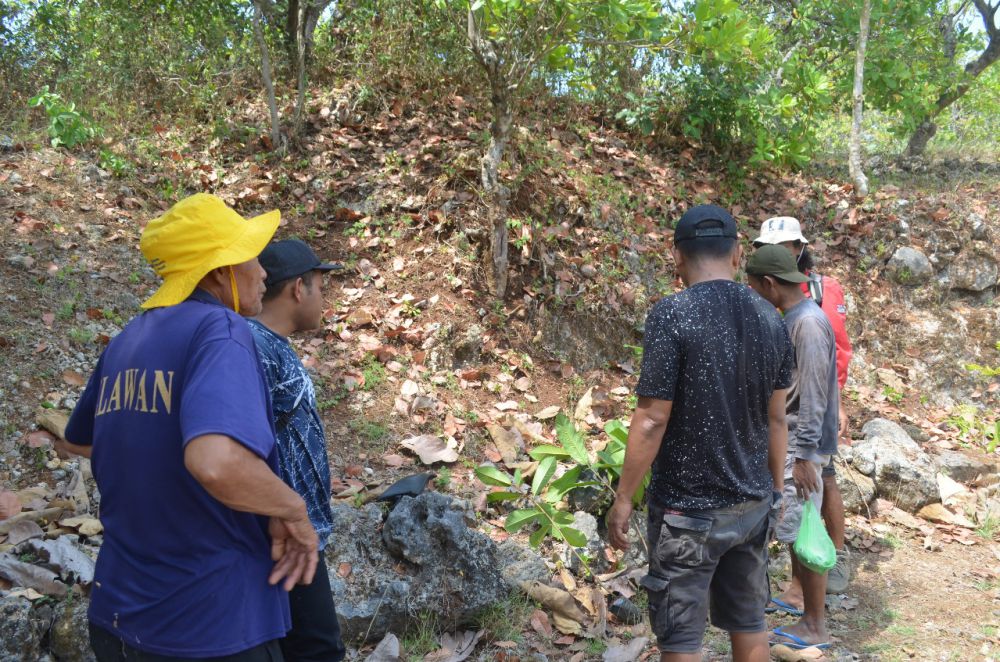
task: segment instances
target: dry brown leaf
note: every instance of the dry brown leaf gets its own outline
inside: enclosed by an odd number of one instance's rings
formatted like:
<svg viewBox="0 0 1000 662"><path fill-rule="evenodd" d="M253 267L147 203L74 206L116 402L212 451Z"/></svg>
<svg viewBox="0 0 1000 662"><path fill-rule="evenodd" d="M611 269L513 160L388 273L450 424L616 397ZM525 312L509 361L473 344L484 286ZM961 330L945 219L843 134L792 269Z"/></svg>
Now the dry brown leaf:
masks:
<svg viewBox="0 0 1000 662"><path fill-rule="evenodd" d="M522 591L552 611L554 624L561 633L576 635L582 633L583 623L587 620L585 614L577 605L572 595L566 591L544 585L539 582L521 582L519 585Z"/></svg>
<svg viewBox="0 0 1000 662"><path fill-rule="evenodd" d="M442 648L425 656L424 662L461 662L469 657L473 652L476 646L485 633L485 629L477 631L466 631L458 634L446 633L441 636L439 641Z"/></svg>
<svg viewBox="0 0 1000 662"><path fill-rule="evenodd" d="M26 445L32 448L49 448L53 446L56 440L55 436L44 430L39 430L29 433L26 437Z"/></svg>
<svg viewBox="0 0 1000 662"><path fill-rule="evenodd" d="M373 651L365 658L365 662L402 662L400 655L400 644L397 637L391 633L387 633Z"/></svg>
<svg viewBox="0 0 1000 662"><path fill-rule="evenodd" d="M561 409L558 405L552 405L541 410L534 415L536 419L541 420L546 420L554 418L558 415Z"/></svg>
<svg viewBox="0 0 1000 662"><path fill-rule="evenodd" d="M422 463L429 465L438 462L452 463L458 460L457 443L454 439L444 440L433 435L422 435L403 440L400 445L417 454Z"/></svg>
<svg viewBox="0 0 1000 662"><path fill-rule="evenodd" d="M647 637L640 637L630 641L623 645L610 647L602 654L602 662L634 662L644 650L649 640Z"/></svg>
<svg viewBox="0 0 1000 662"><path fill-rule="evenodd" d="M486 427L499 453L502 460L505 464L510 464L516 461L522 449L522 445L518 435L496 423L490 423Z"/></svg>
<svg viewBox="0 0 1000 662"><path fill-rule="evenodd" d="M529 623L533 630L543 637L550 638L552 635L552 627L548 616L544 611L536 609L529 617Z"/></svg>
<svg viewBox="0 0 1000 662"><path fill-rule="evenodd" d="M22 503L19 497L14 492L8 491L0 491L0 520L5 520L16 515L21 512L22 507Z"/></svg>
<svg viewBox="0 0 1000 662"><path fill-rule="evenodd" d="M59 521L59 525L65 527L75 529L82 535L89 536L100 534L103 530L103 526L98 519L88 516L77 516L68 518Z"/></svg>
<svg viewBox="0 0 1000 662"><path fill-rule="evenodd" d="M86 380L82 374L73 370L65 370L62 374L62 378L65 383L69 385L78 387L83 386L86 382Z"/></svg>

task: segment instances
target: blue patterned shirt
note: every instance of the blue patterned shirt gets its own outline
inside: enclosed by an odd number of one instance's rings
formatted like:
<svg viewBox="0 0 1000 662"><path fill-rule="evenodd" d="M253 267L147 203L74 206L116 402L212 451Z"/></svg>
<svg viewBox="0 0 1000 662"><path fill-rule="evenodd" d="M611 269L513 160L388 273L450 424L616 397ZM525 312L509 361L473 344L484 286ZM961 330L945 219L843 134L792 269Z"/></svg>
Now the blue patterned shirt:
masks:
<svg viewBox="0 0 1000 662"><path fill-rule="evenodd" d="M332 530L331 479L324 429L318 412L313 382L288 340L252 318L249 323L271 394L276 433L279 465L282 479L305 500L309 517L317 532L322 551Z"/></svg>

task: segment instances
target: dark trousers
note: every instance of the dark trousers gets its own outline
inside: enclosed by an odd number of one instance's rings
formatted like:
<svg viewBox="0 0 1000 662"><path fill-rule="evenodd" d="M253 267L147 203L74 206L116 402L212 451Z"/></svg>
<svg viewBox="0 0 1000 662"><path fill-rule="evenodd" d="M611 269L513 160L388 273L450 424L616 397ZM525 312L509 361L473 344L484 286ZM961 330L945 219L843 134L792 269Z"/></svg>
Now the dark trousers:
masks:
<svg viewBox="0 0 1000 662"><path fill-rule="evenodd" d="M292 628L284 639L280 640L280 646L285 658L289 662L341 662L347 653L343 644L326 566L321 557L312 584L296 586L289 594Z"/></svg>
<svg viewBox="0 0 1000 662"><path fill-rule="evenodd" d="M98 662L176 662L195 659L167 656L140 651L123 642L119 637L100 627L90 623L89 630L91 647L94 652ZM283 662L282 652L277 640L273 640L241 652L226 656L210 658L198 658L204 662Z"/></svg>

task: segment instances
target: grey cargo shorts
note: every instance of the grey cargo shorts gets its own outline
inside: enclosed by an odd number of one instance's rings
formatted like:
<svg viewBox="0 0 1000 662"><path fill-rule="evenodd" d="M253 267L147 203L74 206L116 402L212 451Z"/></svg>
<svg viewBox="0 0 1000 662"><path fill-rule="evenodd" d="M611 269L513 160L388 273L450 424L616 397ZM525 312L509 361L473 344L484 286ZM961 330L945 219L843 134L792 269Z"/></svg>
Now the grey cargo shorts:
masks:
<svg viewBox="0 0 1000 662"><path fill-rule="evenodd" d="M703 637L709 614L713 625L730 632L760 632L765 630L764 610L770 597L767 576L767 543L775 514L769 498L718 509L680 512L662 508L650 501L648 529L650 552L649 574L639 582L649 593L650 622L661 652L693 653L701 651Z"/></svg>

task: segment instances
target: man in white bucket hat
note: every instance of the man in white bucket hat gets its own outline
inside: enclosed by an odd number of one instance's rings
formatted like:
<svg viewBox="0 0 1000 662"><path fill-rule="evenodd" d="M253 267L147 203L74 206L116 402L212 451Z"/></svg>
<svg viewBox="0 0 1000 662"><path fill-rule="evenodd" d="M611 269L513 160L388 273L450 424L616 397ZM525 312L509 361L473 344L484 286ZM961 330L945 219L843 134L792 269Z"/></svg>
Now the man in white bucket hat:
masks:
<svg viewBox="0 0 1000 662"><path fill-rule="evenodd" d="M788 249L796 259L799 271L809 277L809 281L801 285L804 293L819 304L833 328L837 353L837 373L838 385L841 393L846 382L849 363L853 352L846 328L846 302L842 286L836 279L816 273L813 257L808 248L809 241L803 234L799 220L790 216L777 216L768 219L762 224L760 234L753 242L755 246L780 245ZM827 593L840 593L846 590L850 575L849 558L844 542L845 516L842 496L837 485L833 456L837 452L834 448L825 450L832 455L830 462L823 470L824 497L822 507L822 514L829 533L837 549L837 564L828 574ZM774 602L783 610L785 605L795 610L801 605L801 589L794 581L789 590ZM838 430L833 439L846 436L848 419L840 397Z"/></svg>

